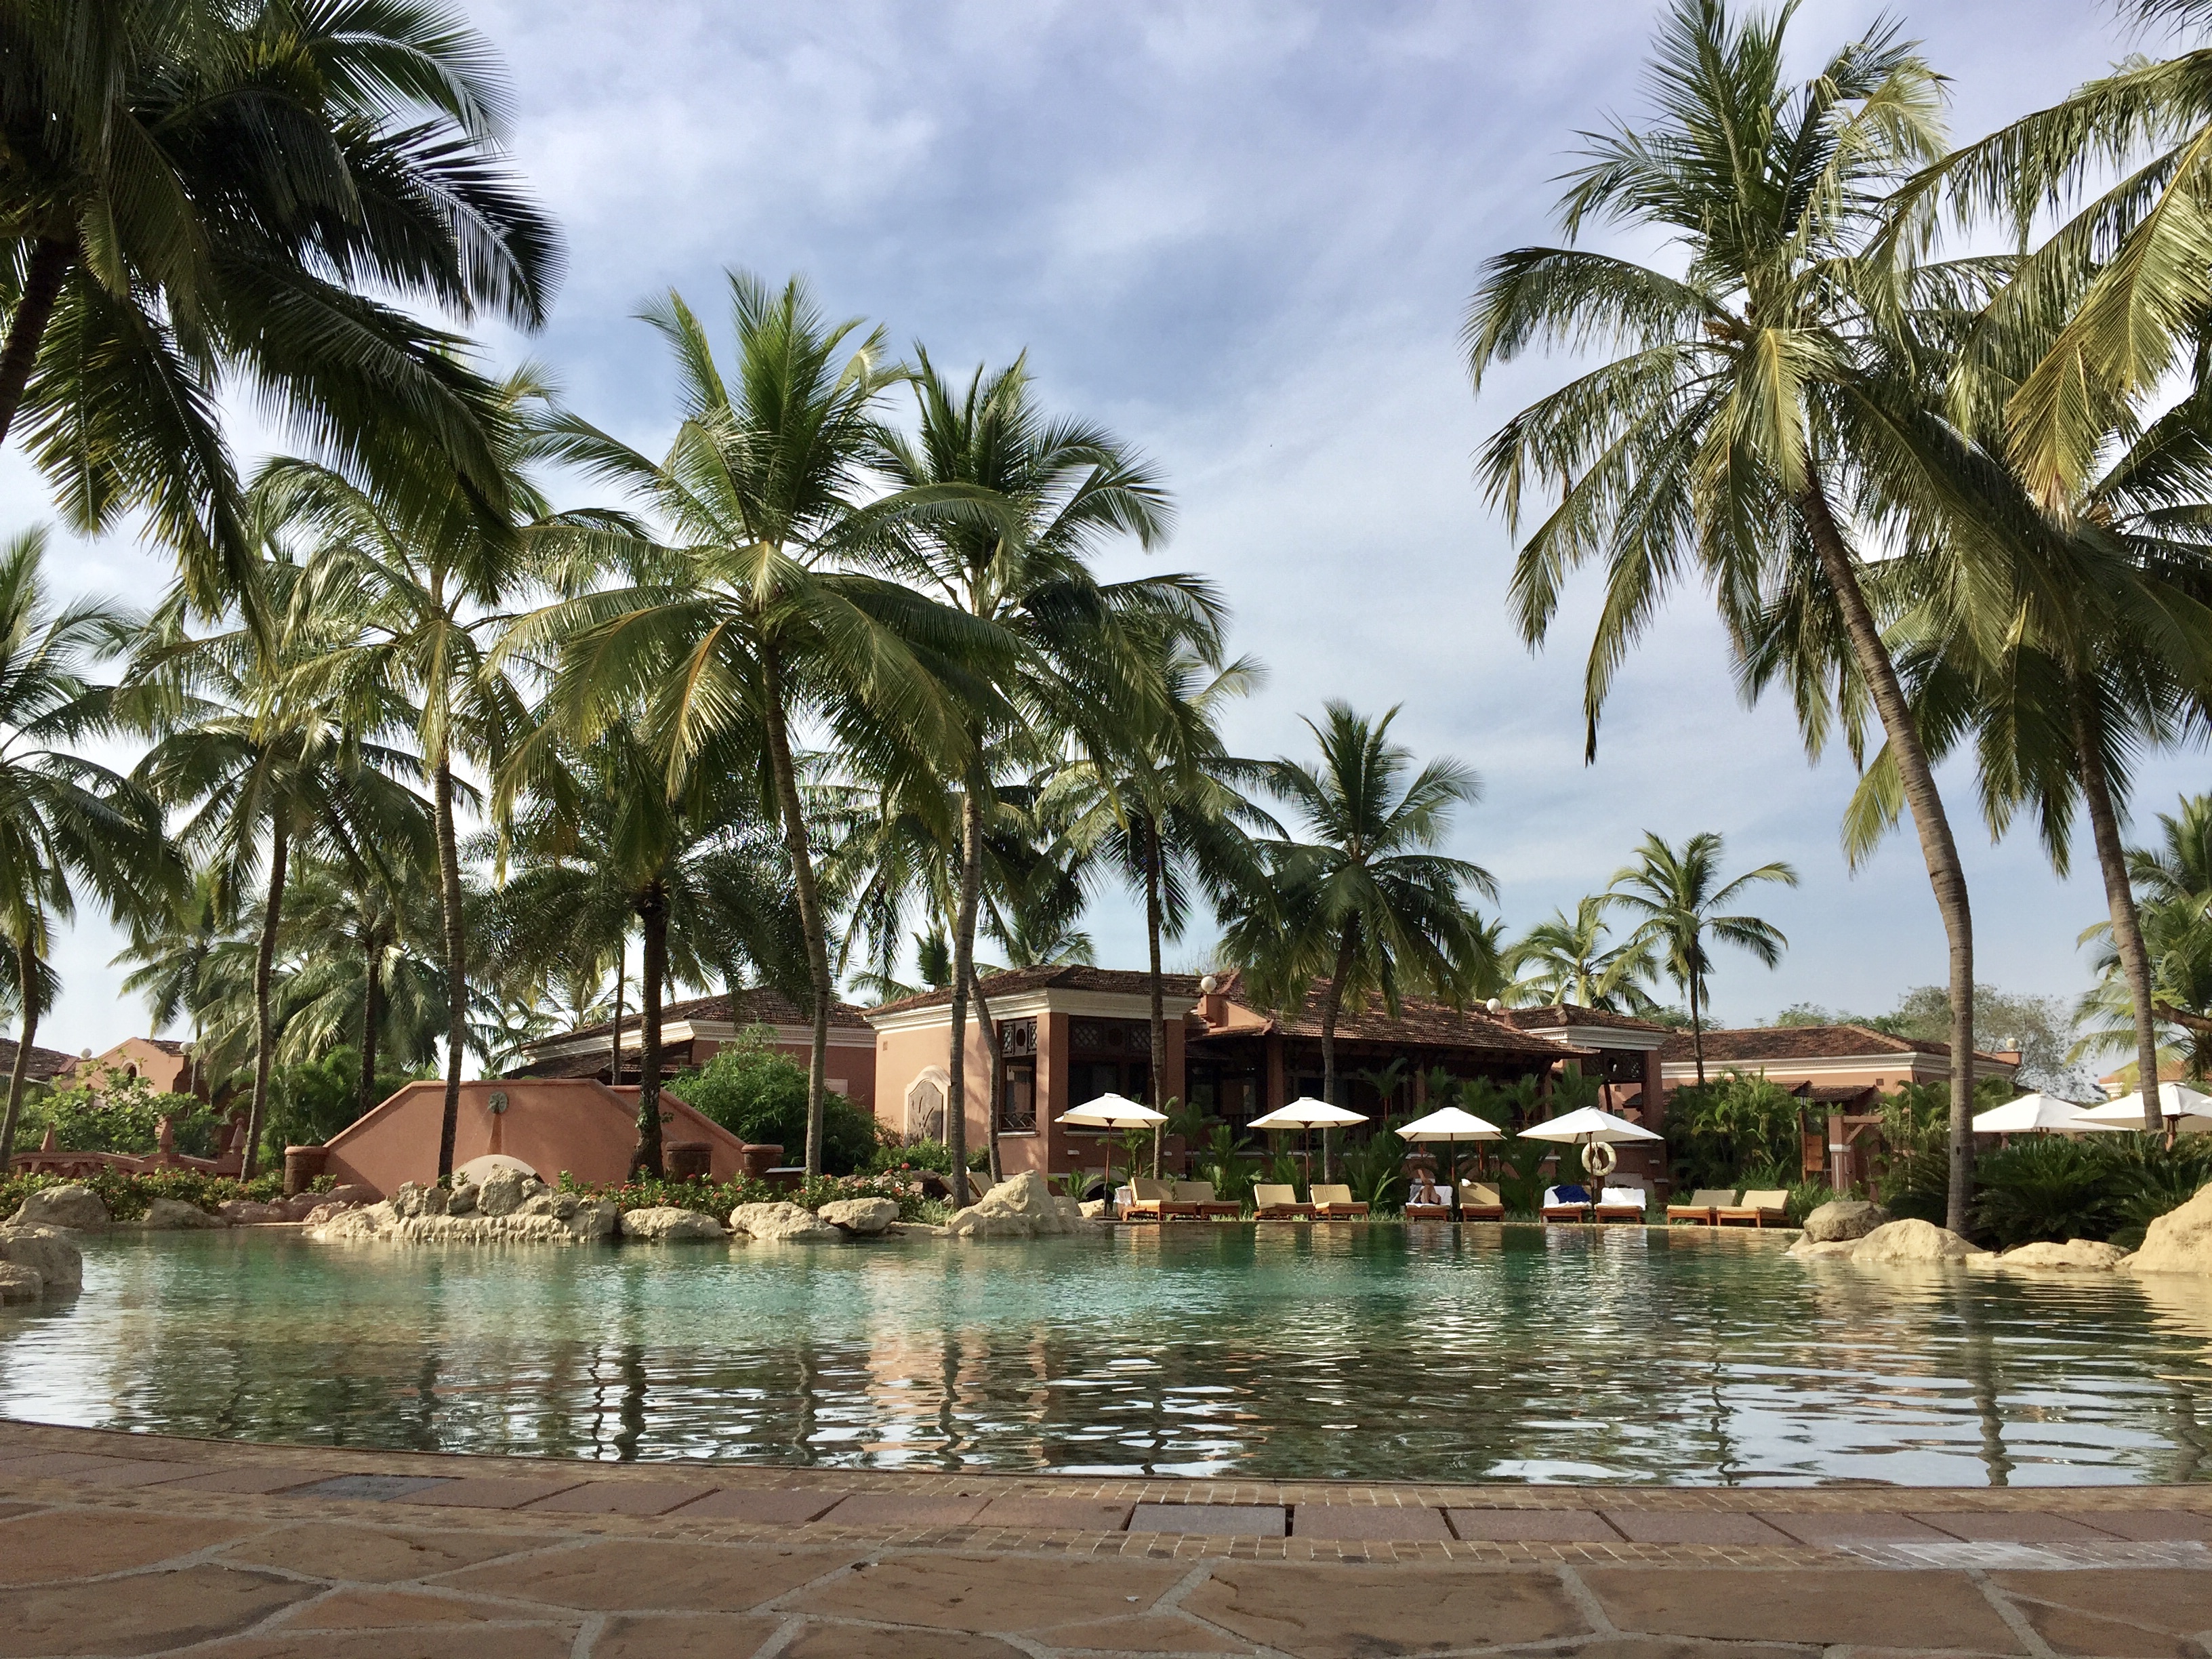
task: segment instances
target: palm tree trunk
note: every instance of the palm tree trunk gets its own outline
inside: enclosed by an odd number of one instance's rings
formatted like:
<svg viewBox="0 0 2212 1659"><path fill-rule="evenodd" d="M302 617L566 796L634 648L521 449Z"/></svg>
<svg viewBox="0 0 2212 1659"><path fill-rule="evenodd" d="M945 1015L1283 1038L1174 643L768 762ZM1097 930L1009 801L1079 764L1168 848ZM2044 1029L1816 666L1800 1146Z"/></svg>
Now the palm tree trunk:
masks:
<svg viewBox="0 0 2212 1659"><path fill-rule="evenodd" d="M1913 821L1948 944L1951 1014L1951 1092L1949 1182L1945 1225L1954 1233L1966 1231L1972 1177L1974 961L1971 909L1961 861L1920 735L1817 474L1800 500L1813 546L1835 593L1858 670L1878 710Z"/></svg>
<svg viewBox="0 0 2212 1659"><path fill-rule="evenodd" d="M1700 1008L1700 987L1698 975L1693 970L1687 978L1689 1011L1692 1022L1697 1085L1701 1088L1707 1083L1702 1039L1702 1024Z"/></svg>
<svg viewBox="0 0 2212 1659"><path fill-rule="evenodd" d="M991 1059L992 1081L989 1091L992 1101L987 1115L989 1176L994 1187L1005 1180L1000 1146L1000 1094L1005 1078L1000 1030L992 1014L980 977L971 961L969 981L981 1028L986 1038L986 1045ZM1048 1168L1040 1173L1049 1174Z"/></svg>
<svg viewBox="0 0 2212 1659"><path fill-rule="evenodd" d="M2077 684L2072 702L2080 775L2107 899L2116 948L2129 988L2135 1018L2139 1085L2144 1097L2144 1131L2157 1133L2164 1126L2159 1096L2159 1058L2148 957L2132 891L2100 738L2087 699Z"/></svg>
<svg viewBox="0 0 2212 1659"><path fill-rule="evenodd" d="M437 1174L441 1183L451 1177L454 1162L459 1098L466 1040L466 967L462 894L454 816L454 786L449 752L441 753L435 766L434 800L448 997L448 1053Z"/></svg>
<svg viewBox="0 0 2212 1659"><path fill-rule="evenodd" d="M772 778L804 933L813 1005L810 1062L805 1172L809 1178L822 1175L828 1025L833 988L830 970L826 929L790 745L780 653L771 640L763 645L763 709Z"/></svg>
<svg viewBox="0 0 2212 1659"><path fill-rule="evenodd" d="M1162 950L1163 913L1160 842L1155 817L1145 821L1146 851L1146 916L1149 956L1149 1006L1152 1098L1149 1103L1155 1111L1165 1111L1165 1051ZM1152 1178L1161 1178L1163 1126L1154 1125Z"/></svg>
<svg viewBox="0 0 2212 1659"><path fill-rule="evenodd" d="M1322 1099L1330 1105L1337 1105L1338 1076L1335 1051L1335 1028L1343 1004L1344 988L1348 978L1358 946L1358 924L1357 917L1347 922L1340 939L1328 992L1325 994L1321 1019L1321 1040L1323 1069ZM1323 1127L1323 1174L1330 1173L1334 1151L1334 1128Z"/></svg>
<svg viewBox="0 0 2212 1659"><path fill-rule="evenodd" d="M626 931L625 935L618 943L612 1035L611 1038L610 1087L620 1086L620 1054L626 972Z"/></svg>
<svg viewBox="0 0 2212 1659"><path fill-rule="evenodd" d="M255 1067L240 1171L241 1181L251 1181L257 1170L260 1138L265 1121L271 1059L270 1027L270 989L287 872L289 838L280 818L272 823L270 871L264 923L257 951L254 975L255 1020Z"/></svg>
<svg viewBox="0 0 2212 1659"><path fill-rule="evenodd" d="M12 317L4 349L0 347L0 441L3 442L20 405L46 326L55 307L61 288L78 253L74 236L67 240L40 239L34 246L25 281Z"/></svg>
<svg viewBox="0 0 2212 1659"><path fill-rule="evenodd" d="M11 1068L4 1116L0 1118L0 1177L3 1177L10 1166L21 1103L27 1085L28 1063L39 1018L36 991L38 962L35 946L36 927L35 918L17 945L17 968L23 1012L18 1049Z"/></svg>
<svg viewBox="0 0 2212 1659"><path fill-rule="evenodd" d="M365 953L364 1009L356 1115L365 1115L377 1103L374 1096L377 1034L381 1018L381 941L371 934Z"/></svg>
<svg viewBox="0 0 2212 1659"><path fill-rule="evenodd" d="M952 1173L954 1211L968 1206L966 1115L967 1111L966 1040L969 1000L974 973L974 943L981 885L981 815L973 777L963 794L961 811L961 860L952 945L951 1024L945 1138ZM995 1076L986 1088L988 1121L996 1125ZM987 1130L995 1144L995 1128Z"/></svg>
<svg viewBox="0 0 2212 1659"><path fill-rule="evenodd" d="M638 1112L638 1142L629 1172L659 1178L664 1173L660 1107L661 1033L661 989L665 975L668 913L665 893L656 890L637 904L642 934L641 1006L641 1075Z"/></svg>

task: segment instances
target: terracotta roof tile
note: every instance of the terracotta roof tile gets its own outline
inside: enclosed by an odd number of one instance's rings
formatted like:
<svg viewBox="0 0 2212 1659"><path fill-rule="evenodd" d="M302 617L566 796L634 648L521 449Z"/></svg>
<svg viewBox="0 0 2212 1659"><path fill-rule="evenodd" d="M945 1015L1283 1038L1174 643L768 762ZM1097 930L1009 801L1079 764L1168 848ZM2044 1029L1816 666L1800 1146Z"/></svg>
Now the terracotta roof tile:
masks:
<svg viewBox="0 0 2212 1659"><path fill-rule="evenodd" d="M60 1073L69 1070L79 1063L76 1056L33 1044L26 1070L27 1079L33 1081L50 1082ZM12 1073L20 1045L14 1039L0 1038L0 1072Z"/></svg>
<svg viewBox="0 0 2212 1659"><path fill-rule="evenodd" d="M1559 1060L1586 1055L1595 1051L1524 1032L1478 1006L1458 1010L1435 1001L1405 999L1395 1019L1380 1001L1364 1010L1347 1008L1339 1013L1335 1034L1341 1040L1395 1043L1409 1047L1453 1048ZM1291 1013L1278 1013L1275 1021L1285 1035L1318 1037L1328 981L1314 981L1300 1009Z"/></svg>
<svg viewBox="0 0 2212 1659"><path fill-rule="evenodd" d="M982 977L981 983L987 998L1020 994L1048 988L1149 996L1151 976L1143 971L1106 969L1084 964L1064 964L1011 970ZM946 988L886 1003L869 1012L881 1013L949 1005L952 992ZM1164 974L1162 977L1165 994L1182 1000L1195 1000L1200 994L1198 975Z"/></svg>
<svg viewBox="0 0 2212 1659"><path fill-rule="evenodd" d="M1704 1033L1703 1042L1706 1066L1900 1055L1920 1054L1948 1058L1951 1051L1947 1042L1897 1036L1863 1025L1843 1024L1710 1030ZM1667 1061L1690 1061L1696 1054L1690 1032L1674 1033L1662 1051ZM1978 1050L1979 1059L2003 1064L1997 1056Z"/></svg>
<svg viewBox="0 0 2212 1659"><path fill-rule="evenodd" d="M1643 1019L1571 1004L1559 1003L1549 1005L1508 1007L1497 1017L1517 1029L1526 1030L1570 1025L1650 1032L1668 1031L1671 1028Z"/></svg>
<svg viewBox="0 0 2212 1659"><path fill-rule="evenodd" d="M783 1026L810 1024L811 1012L777 990L758 987L663 1004L663 1027L688 1021L731 1024L741 1028L757 1024ZM534 1048L592 1037L607 1037L612 1034L612 1021L601 1022L544 1037L526 1046ZM834 1027L867 1027L863 1010L839 1000L831 1004L830 1023ZM641 1028L641 1015L635 1008L626 1008L622 1026L626 1032Z"/></svg>

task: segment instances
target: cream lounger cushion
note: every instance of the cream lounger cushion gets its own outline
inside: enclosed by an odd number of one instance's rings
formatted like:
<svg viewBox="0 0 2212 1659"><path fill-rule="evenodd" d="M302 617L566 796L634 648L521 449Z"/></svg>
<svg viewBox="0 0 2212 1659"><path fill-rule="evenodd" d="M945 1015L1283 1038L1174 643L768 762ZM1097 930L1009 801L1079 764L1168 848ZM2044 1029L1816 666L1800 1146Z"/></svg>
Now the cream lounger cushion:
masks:
<svg viewBox="0 0 2212 1659"><path fill-rule="evenodd" d="M1355 1203L1349 1185L1317 1183L1310 1187L1311 1200L1317 1206L1352 1206Z"/></svg>
<svg viewBox="0 0 2212 1659"><path fill-rule="evenodd" d="M1737 1194L1735 1189L1697 1189L1686 1203L1671 1206L1678 1208L1703 1209L1733 1207L1736 1203Z"/></svg>
<svg viewBox="0 0 2212 1659"><path fill-rule="evenodd" d="M1253 1194L1255 1207L1261 1208L1296 1206L1298 1203L1294 1187L1290 1185L1259 1183L1255 1185Z"/></svg>
<svg viewBox="0 0 2212 1659"><path fill-rule="evenodd" d="M1773 1212L1786 1211L1789 1195L1786 1190L1771 1189L1747 1191L1743 1195L1741 1204L1728 1207Z"/></svg>
<svg viewBox="0 0 2212 1659"><path fill-rule="evenodd" d="M1482 1207L1498 1206L1503 1203L1498 1188L1482 1183L1467 1182L1461 1184L1462 1204Z"/></svg>

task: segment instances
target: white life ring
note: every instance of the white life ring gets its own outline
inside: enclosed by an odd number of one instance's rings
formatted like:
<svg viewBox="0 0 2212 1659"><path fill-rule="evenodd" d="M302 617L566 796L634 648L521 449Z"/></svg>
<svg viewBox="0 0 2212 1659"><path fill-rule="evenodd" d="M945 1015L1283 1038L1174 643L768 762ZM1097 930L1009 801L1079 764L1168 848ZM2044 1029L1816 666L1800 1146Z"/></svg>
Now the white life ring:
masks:
<svg viewBox="0 0 2212 1659"><path fill-rule="evenodd" d="M1601 1178L1612 1173L1617 1166L1618 1156L1614 1148L1607 1143L1592 1142L1582 1149L1581 1160L1584 1170L1594 1177Z"/></svg>

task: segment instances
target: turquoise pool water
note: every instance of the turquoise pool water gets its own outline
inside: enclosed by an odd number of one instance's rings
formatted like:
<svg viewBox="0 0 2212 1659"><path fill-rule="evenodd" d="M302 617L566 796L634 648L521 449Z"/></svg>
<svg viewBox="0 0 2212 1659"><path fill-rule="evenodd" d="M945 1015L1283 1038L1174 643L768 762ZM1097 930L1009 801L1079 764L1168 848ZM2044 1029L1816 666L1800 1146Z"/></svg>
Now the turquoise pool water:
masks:
<svg viewBox="0 0 2212 1659"><path fill-rule="evenodd" d="M1031 1244L636 1249L333 1248L248 1234L191 1235L92 1245L83 1297L64 1306L0 1312L0 1413L39 1420L246 1439L618 1460L695 1457L868 1467L1445 1480L1948 1484L2188 1481L2212 1473L2212 1288L2195 1283L1801 1264L1769 1237L1576 1230L1177 1226Z"/></svg>

